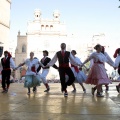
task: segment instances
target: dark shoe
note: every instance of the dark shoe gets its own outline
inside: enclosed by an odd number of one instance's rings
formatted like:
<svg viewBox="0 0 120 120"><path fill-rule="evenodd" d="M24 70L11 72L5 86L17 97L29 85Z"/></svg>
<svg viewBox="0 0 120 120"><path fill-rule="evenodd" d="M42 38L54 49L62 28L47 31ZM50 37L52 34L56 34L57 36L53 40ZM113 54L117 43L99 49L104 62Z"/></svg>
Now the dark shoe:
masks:
<svg viewBox="0 0 120 120"><path fill-rule="evenodd" d="M86 93L86 89L84 89L83 92Z"/></svg>
<svg viewBox="0 0 120 120"><path fill-rule="evenodd" d="M103 93L103 89L101 87L101 93Z"/></svg>
<svg viewBox="0 0 120 120"><path fill-rule="evenodd" d="M118 91L119 94L119 86L116 86L116 90Z"/></svg>
<svg viewBox="0 0 120 120"><path fill-rule="evenodd" d="M8 89L4 88L6 89L3 89L2 93L7 93L8 91Z"/></svg>
<svg viewBox="0 0 120 120"><path fill-rule="evenodd" d="M76 89L75 88L72 92L72 93L76 93Z"/></svg>
<svg viewBox="0 0 120 120"><path fill-rule="evenodd" d="M29 95L30 95L30 92L26 93Z"/></svg>
<svg viewBox="0 0 120 120"><path fill-rule="evenodd" d="M109 90L109 86L107 86L105 91L108 92Z"/></svg>
<svg viewBox="0 0 120 120"><path fill-rule="evenodd" d="M104 97L104 95L103 95L99 92L97 92L96 96L99 97Z"/></svg>
<svg viewBox="0 0 120 120"><path fill-rule="evenodd" d="M26 94L30 95L30 88L28 88L28 93Z"/></svg>
<svg viewBox="0 0 120 120"><path fill-rule="evenodd" d="M7 94L8 90L8 89L5 90Z"/></svg>
<svg viewBox="0 0 120 120"><path fill-rule="evenodd" d="M34 93L38 90L37 89L36 87L33 87L33 91Z"/></svg>
<svg viewBox="0 0 120 120"><path fill-rule="evenodd" d="M44 92L49 92L50 90L49 86Z"/></svg>
<svg viewBox="0 0 120 120"><path fill-rule="evenodd" d="M91 92L93 96L94 94L96 89L95 88L91 88Z"/></svg>
<svg viewBox="0 0 120 120"><path fill-rule="evenodd" d="M64 93L64 97L68 97L68 93Z"/></svg>
<svg viewBox="0 0 120 120"><path fill-rule="evenodd" d="M6 93L6 90L3 90L2 93Z"/></svg>

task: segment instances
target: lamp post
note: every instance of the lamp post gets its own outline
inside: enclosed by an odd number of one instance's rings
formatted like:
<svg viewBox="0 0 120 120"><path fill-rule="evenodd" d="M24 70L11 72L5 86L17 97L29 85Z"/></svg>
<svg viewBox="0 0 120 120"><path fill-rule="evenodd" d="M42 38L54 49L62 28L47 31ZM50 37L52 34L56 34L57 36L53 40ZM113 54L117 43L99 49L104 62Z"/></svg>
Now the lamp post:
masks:
<svg viewBox="0 0 120 120"><path fill-rule="evenodd" d="M120 6L117 7L120 8ZM119 0L119 1L120 1L120 0Z"/></svg>
<svg viewBox="0 0 120 120"><path fill-rule="evenodd" d="M3 52L3 45L2 44L4 43L0 42L0 58L2 56Z"/></svg>

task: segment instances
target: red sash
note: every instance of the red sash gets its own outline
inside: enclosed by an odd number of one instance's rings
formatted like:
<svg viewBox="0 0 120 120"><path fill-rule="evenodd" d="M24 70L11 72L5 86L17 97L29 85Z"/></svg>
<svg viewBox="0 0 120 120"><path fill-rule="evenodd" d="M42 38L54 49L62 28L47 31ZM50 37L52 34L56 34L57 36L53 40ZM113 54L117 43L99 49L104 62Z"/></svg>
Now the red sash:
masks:
<svg viewBox="0 0 120 120"><path fill-rule="evenodd" d="M78 67L72 64L71 63L71 67L74 67L75 70L78 74L79 70Z"/></svg>
<svg viewBox="0 0 120 120"><path fill-rule="evenodd" d="M32 66L31 69L31 71L36 73L35 66Z"/></svg>
<svg viewBox="0 0 120 120"><path fill-rule="evenodd" d="M59 67L69 67L69 64L65 63L61 64L59 64Z"/></svg>
<svg viewBox="0 0 120 120"><path fill-rule="evenodd" d="M93 63L103 64L105 63L98 61L96 62Z"/></svg>

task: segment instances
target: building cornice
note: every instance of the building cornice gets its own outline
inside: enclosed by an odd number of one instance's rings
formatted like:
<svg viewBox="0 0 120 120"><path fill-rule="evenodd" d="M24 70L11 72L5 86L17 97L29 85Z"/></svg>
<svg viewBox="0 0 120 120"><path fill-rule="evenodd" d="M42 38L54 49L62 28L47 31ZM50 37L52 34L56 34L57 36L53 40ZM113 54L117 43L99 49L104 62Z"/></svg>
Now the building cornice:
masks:
<svg viewBox="0 0 120 120"><path fill-rule="evenodd" d="M10 29L10 26L7 25L1 22L0 23L0 24Z"/></svg>
<svg viewBox="0 0 120 120"><path fill-rule="evenodd" d="M16 37L21 38L27 38L27 36L19 35Z"/></svg>

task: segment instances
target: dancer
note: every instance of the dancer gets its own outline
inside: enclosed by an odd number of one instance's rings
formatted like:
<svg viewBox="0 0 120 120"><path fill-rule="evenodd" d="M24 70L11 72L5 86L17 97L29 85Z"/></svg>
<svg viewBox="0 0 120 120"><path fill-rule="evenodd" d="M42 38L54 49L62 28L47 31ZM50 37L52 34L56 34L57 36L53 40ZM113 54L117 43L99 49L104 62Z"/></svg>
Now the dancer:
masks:
<svg viewBox="0 0 120 120"><path fill-rule="evenodd" d="M39 72L40 70L39 71L39 66L42 67L38 64L40 63L36 64L36 70L37 68L36 73L37 74L39 74L41 76ZM33 87L33 89L34 94L37 90L37 86ZM33 58L36 59L39 61L40 60L36 57ZM40 78L41 78L41 77L40 76Z"/></svg>
<svg viewBox="0 0 120 120"><path fill-rule="evenodd" d="M114 63L112 59L110 57L106 51L105 53L105 49L103 45L102 47L102 49L101 54L102 52L105 56L106 58L106 61L109 65L114 67ZM94 93L97 88L97 86L96 86L92 88L92 91L91 89L93 96L94 94ZM105 84L106 90L107 93L109 89L109 85L107 84ZM90 67L91 66L94 64L92 59ZM101 87L101 92L103 92L103 89Z"/></svg>
<svg viewBox="0 0 120 120"><path fill-rule="evenodd" d="M107 75L104 64L105 64L106 60L107 62L105 55L101 53L102 49L102 46L99 44L98 44L93 48L97 51L93 53L83 62L82 66L86 63L92 59L93 59L94 64L93 64L88 76L88 77L85 83L88 84L98 85L97 86L97 92L96 96L99 97L104 97L101 92L101 88L103 84L104 85L111 83L111 81L107 76Z"/></svg>
<svg viewBox="0 0 120 120"><path fill-rule="evenodd" d="M32 52L30 52L30 58L25 60L25 62L24 62L17 66L19 67L16 67L16 69L20 67L24 65L28 66L28 68L25 76L25 80L24 87L27 88L28 88L28 93L26 94L30 95L30 88L33 87L34 88L33 91L33 93L36 86L40 86L40 76L41 75L37 74L37 68L39 63L43 68L45 66L41 65L43 64L39 62L38 59L34 59L33 56L34 58L34 53Z"/></svg>
<svg viewBox="0 0 120 120"><path fill-rule="evenodd" d="M15 66L16 67L11 55L10 54L8 51L4 51L4 56L1 60L1 62L3 69L1 73L2 75L2 86L3 90L2 93L7 93L10 86L10 82L11 68L14 70L15 70ZM6 84L7 82L7 86L6 88Z"/></svg>
<svg viewBox="0 0 120 120"><path fill-rule="evenodd" d="M87 77L82 70L82 68L77 68L79 67L74 65L73 66L72 61L70 61L71 65L71 68L73 72L76 79L81 86L85 94L86 92L86 90L83 84L83 82L86 82L84 81L88 78ZM79 58L74 55L76 55L76 51L74 50L72 50L71 53L76 61L81 65L82 63ZM76 92L76 88L74 82L72 85L74 89L72 92ZM84 67L87 69L85 66Z"/></svg>
<svg viewBox="0 0 120 120"><path fill-rule="evenodd" d="M50 90L50 86L49 86L47 81L46 78L49 72L49 68L51 67L43 67L42 70L41 77L42 80L46 88L47 89L43 92L48 92ZM45 66L52 60L48 57L48 53L49 54L47 50L44 50L43 53L43 58L41 59L41 63ZM58 70L58 67L54 64L52 67ZM39 66L38 70L40 70L41 68L41 66Z"/></svg>
<svg viewBox="0 0 120 120"><path fill-rule="evenodd" d="M64 92L64 96L66 97L68 96L67 87L68 86L72 85L75 79L74 75L70 67L69 66L69 59L74 62L72 63L75 65L79 65L81 64L77 63L70 52L66 51L66 45L67 44L63 43L61 45L61 51L58 51L53 58L48 64L46 67L51 66L53 66L57 60L58 58L59 66L59 72L61 84L61 91ZM65 82L65 74L67 74L69 78L67 82Z"/></svg>
<svg viewBox="0 0 120 120"><path fill-rule="evenodd" d="M115 61L115 69L119 69L117 70L119 75L120 75L120 48L116 49L116 50L114 54L114 58L116 58ZM119 94L120 90L120 82L116 87L116 88ZM120 77L118 77L118 80L120 80Z"/></svg>

